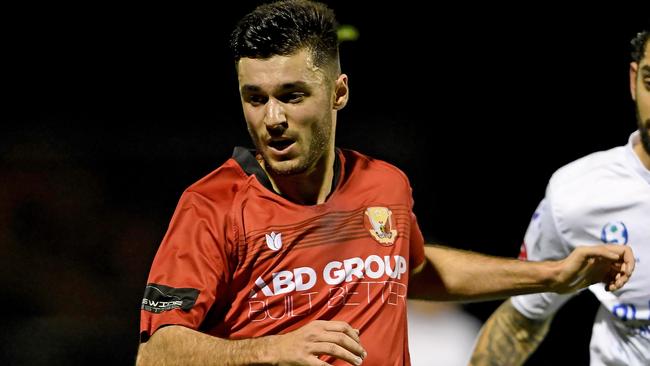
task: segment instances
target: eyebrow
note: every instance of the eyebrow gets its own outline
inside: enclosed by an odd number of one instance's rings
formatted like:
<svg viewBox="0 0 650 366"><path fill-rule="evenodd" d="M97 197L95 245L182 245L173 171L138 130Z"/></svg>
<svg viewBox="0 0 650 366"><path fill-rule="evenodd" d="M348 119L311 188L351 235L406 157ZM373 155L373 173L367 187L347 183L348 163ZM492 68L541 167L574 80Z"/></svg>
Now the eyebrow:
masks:
<svg viewBox="0 0 650 366"><path fill-rule="evenodd" d="M276 92L282 92L290 90L301 89L308 89L309 85L303 81L296 81L294 82L284 83L274 91ZM242 86L241 91L244 93L254 93L259 92L263 89L256 85L246 84Z"/></svg>

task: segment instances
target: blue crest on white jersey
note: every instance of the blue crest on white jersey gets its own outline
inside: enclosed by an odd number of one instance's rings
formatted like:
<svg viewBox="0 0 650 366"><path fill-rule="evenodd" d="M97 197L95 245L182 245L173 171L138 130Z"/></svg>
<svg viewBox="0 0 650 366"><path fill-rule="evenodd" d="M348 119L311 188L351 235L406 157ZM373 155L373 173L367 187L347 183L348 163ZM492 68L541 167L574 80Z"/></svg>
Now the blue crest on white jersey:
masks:
<svg viewBox="0 0 650 366"><path fill-rule="evenodd" d="M603 226L601 233L601 239L604 243L617 244L627 244L628 240L628 231L625 224L619 220L614 222L610 222Z"/></svg>

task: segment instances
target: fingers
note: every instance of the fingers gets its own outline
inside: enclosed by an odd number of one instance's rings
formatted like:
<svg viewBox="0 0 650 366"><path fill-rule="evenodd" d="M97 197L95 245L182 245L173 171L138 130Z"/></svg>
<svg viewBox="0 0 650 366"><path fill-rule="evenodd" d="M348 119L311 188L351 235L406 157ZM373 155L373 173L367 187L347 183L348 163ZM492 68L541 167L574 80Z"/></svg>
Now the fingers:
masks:
<svg viewBox="0 0 650 366"><path fill-rule="evenodd" d="M613 266L611 271L609 275L609 279L606 281L604 281L606 285L606 289L609 291L615 291L621 288L626 284L630 277L629 271L625 269L626 265L624 264L620 266Z"/></svg>
<svg viewBox="0 0 650 366"><path fill-rule="evenodd" d="M620 289L629 279L634 269L635 261L631 248L625 245L618 245L607 244L603 245L598 245L578 247L566 259L562 261L563 267L554 291L562 293L574 291L594 283L603 282L607 290L612 291Z"/></svg>
<svg viewBox="0 0 650 366"><path fill-rule="evenodd" d="M628 277L633 272L635 264L635 259L631 247L627 245L609 244L602 245L596 246L594 248L604 247L608 251L613 255L608 255L605 253L597 250L598 254L603 256L605 258L613 260L618 262L623 265L623 270L627 273Z"/></svg>
<svg viewBox="0 0 650 366"><path fill-rule="evenodd" d="M609 291L615 291L621 288L626 284L634 270L635 264L635 259L632 251L630 247L626 245L606 245L607 249L619 253L619 258L611 267L610 281L606 283L606 289Z"/></svg>
<svg viewBox="0 0 650 366"><path fill-rule="evenodd" d="M635 259L632 251L630 247L625 245L602 245L598 246L593 246L594 250L590 250L586 252L587 258L596 258L598 262L604 263L611 260L608 270L601 281L605 283L605 288L609 291L615 291L623 287L629 279L634 269L635 263ZM604 248L607 251L615 255L617 258L613 259L613 256L607 254L607 252L603 252L600 248Z"/></svg>
<svg viewBox="0 0 650 366"><path fill-rule="evenodd" d="M358 343L360 343L359 330L351 327L348 323L340 321L327 321L325 324L325 330L330 331L336 332L340 332L344 333Z"/></svg>
<svg viewBox="0 0 650 366"><path fill-rule="evenodd" d="M635 265L635 260L631 247L626 245L610 244L604 244L602 245L588 246L578 247L576 250L582 251L586 258L593 258L610 260L621 265L621 269L629 276L633 272Z"/></svg>
<svg viewBox="0 0 650 366"><path fill-rule="evenodd" d="M311 353L318 355L327 355L332 356L338 359L343 360L353 365L361 365L363 360L362 357L351 352L347 349L336 343L332 342L332 343L324 341L315 343L312 347Z"/></svg>
<svg viewBox="0 0 650 366"><path fill-rule="evenodd" d="M305 351L310 355L307 360L303 359L303 362L308 362L309 365L329 365L317 357L324 354L347 362L352 365L360 365L367 354L360 342L359 331L350 326L348 323L340 321L330 321L318 320L308 324L296 332L297 339L291 342L291 349L296 347Z"/></svg>
<svg viewBox="0 0 650 366"><path fill-rule="evenodd" d="M613 261L618 261L624 253L623 246L617 245L610 245L603 245L589 246L579 247L575 250L581 250L587 258L598 258L607 259Z"/></svg>
<svg viewBox="0 0 650 366"><path fill-rule="evenodd" d="M607 291L614 291L618 290L624 286L627 282L627 278L624 277L619 274L617 274L615 278L612 280L605 283Z"/></svg>
<svg viewBox="0 0 650 366"><path fill-rule="evenodd" d="M352 328L348 323L337 321L330 321L325 323L325 332L319 338L319 344L316 345L315 351L319 354L327 354L341 359L355 365L360 365L367 353L360 343L359 330Z"/></svg>
<svg viewBox="0 0 650 366"><path fill-rule="evenodd" d="M607 291L614 291L620 288L624 285L626 281L626 277L615 267L617 266L612 266L611 271L607 274L605 279L601 282L604 282Z"/></svg>
<svg viewBox="0 0 650 366"><path fill-rule="evenodd" d="M625 271L628 276L630 276L634 270L636 261L631 248L630 247L625 245L626 246L622 246L624 250L623 257L623 264Z"/></svg>

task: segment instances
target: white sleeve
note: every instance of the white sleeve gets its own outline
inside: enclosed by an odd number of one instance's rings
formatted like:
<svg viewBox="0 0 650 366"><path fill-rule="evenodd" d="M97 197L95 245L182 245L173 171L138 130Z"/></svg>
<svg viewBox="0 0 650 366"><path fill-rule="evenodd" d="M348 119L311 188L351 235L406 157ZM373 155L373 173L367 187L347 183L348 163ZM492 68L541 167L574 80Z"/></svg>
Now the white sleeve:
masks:
<svg viewBox="0 0 650 366"><path fill-rule="evenodd" d="M524 242L522 245L522 253L525 259L532 261L555 260L562 259L569 255L571 250L561 236L557 228L555 219L549 198L545 198L538 206L530 222L524 238ZM511 301L514 307L523 315L530 319L543 319L548 317L555 313L559 308L575 294L537 293L538 294L523 295L512 297Z"/></svg>
<svg viewBox="0 0 650 366"><path fill-rule="evenodd" d="M535 294L523 295L516 296L511 298L512 306L528 319L545 319L552 315L575 294L540 293Z"/></svg>
<svg viewBox="0 0 650 366"><path fill-rule="evenodd" d="M532 217L524 237L524 244L527 255L527 260L533 261L556 260L562 259L569 255L571 250L559 233L550 200L546 198L541 201Z"/></svg>

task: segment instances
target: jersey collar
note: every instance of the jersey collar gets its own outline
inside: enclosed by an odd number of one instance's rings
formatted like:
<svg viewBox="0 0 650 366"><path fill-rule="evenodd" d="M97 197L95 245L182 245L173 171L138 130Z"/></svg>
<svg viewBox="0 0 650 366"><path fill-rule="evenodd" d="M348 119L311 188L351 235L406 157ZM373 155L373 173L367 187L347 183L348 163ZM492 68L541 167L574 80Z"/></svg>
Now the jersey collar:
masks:
<svg viewBox="0 0 650 366"><path fill-rule="evenodd" d="M259 164L256 158L254 149L238 146L234 148L232 157L241 167L247 175L254 175L259 182L270 191L276 193L268 176ZM336 188L341 175L341 163L338 149L336 149L334 165L334 173L331 192L329 193L328 198L329 198Z"/></svg>

